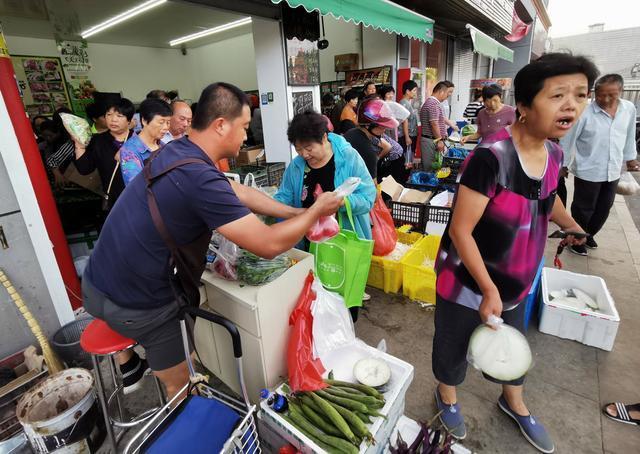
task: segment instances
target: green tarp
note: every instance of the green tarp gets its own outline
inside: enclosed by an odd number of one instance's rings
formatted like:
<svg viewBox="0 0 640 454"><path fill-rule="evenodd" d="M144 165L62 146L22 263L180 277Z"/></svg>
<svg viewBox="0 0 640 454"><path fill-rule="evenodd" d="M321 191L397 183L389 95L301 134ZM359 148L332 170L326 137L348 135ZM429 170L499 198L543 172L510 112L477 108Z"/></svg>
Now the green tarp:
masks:
<svg viewBox="0 0 640 454"><path fill-rule="evenodd" d="M329 14L336 18L378 29L430 43L433 41L434 33L433 27L434 21L388 0L344 0L271 0L275 5L285 1L293 8L303 6L307 12L317 11L323 15Z"/></svg>
<svg viewBox="0 0 640 454"><path fill-rule="evenodd" d="M491 58L496 59L500 58L512 62L514 53L513 51L477 29L468 23L465 28L469 29L473 44L475 53L476 52Z"/></svg>

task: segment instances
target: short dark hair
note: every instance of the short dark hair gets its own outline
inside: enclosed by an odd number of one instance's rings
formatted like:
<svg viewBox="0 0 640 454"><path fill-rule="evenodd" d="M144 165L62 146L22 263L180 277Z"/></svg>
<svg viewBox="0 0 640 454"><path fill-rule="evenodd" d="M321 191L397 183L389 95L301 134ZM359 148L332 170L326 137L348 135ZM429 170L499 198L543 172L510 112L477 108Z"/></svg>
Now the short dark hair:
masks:
<svg viewBox="0 0 640 454"><path fill-rule="evenodd" d="M106 111L104 104L97 102L93 102L95 103L88 104L85 108L86 113L88 118L92 120L96 120L95 119L105 115Z"/></svg>
<svg viewBox="0 0 640 454"><path fill-rule="evenodd" d="M384 99L386 94L390 92L391 92L395 93L395 89L392 86L388 85L383 85L378 89L378 93L382 99Z"/></svg>
<svg viewBox="0 0 640 454"><path fill-rule="evenodd" d="M334 104L334 98L333 94L329 93L325 93L322 97L322 105L324 106L328 106Z"/></svg>
<svg viewBox="0 0 640 454"><path fill-rule="evenodd" d="M351 101L353 99L359 98L361 94L358 90L354 89L351 89L347 91L344 96L344 100L347 102Z"/></svg>
<svg viewBox="0 0 640 454"><path fill-rule="evenodd" d="M147 124L153 120L155 116L171 117L173 113L171 108L166 102L159 99L150 98L144 100L139 107L140 116Z"/></svg>
<svg viewBox="0 0 640 454"><path fill-rule="evenodd" d="M225 82L219 82L208 85L202 92L195 110L192 124L192 128L196 130L205 130L216 118L224 118L228 120L233 120L241 115L244 106L250 107L250 103L246 94L236 86Z"/></svg>
<svg viewBox="0 0 640 454"><path fill-rule="evenodd" d="M119 99L113 99L108 102L105 106L105 113L112 109L113 109L118 113L125 116L129 122L133 117L135 112L135 108L133 104L129 99L125 98L121 98Z"/></svg>
<svg viewBox="0 0 640 454"><path fill-rule="evenodd" d="M588 81L588 87L592 87L599 73L599 71L591 60L583 56L575 56L570 53L559 52L546 54L524 66L516 75L513 82L515 103L528 107L532 104L534 97L543 89L545 79L557 76L575 74L581 74L585 75Z"/></svg>
<svg viewBox="0 0 640 454"><path fill-rule="evenodd" d="M473 101L477 101L478 99L483 97L483 90L481 89L475 89L472 96L473 96Z"/></svg>
<svg viewBox="0 0 640 454"><path fill-rule="evenodd" d="M362 90L363 94L367 89L369 85L376 85L374 81L370 80L367 81L366 80L363 86Z"/></svg>
<svg viewBox="0 0 640 454"><path fill-rule="evenodd" d="M290 123L287 131L287 135L289 142L295 145L298 142L306 142L310 141L318 143L322 143L323 136L328 133L328 124L324 116L314 111L307 111L303 113L296 114Z"/></svg>
<svg viewBox="0 0 640 454"><path fill-rule="evenodd" d="M352 129L356 128L358 126L351 120L345 119L340 122L339 128L341 133L343 134Z"/></svg>
<svg viewBox="0 0 640 454"><path fill-rule="evenodd" d="M417 83L413 80L406 80L402 85L402 92L403 96L407 91L410 91L418 87Z"/></svg>
<svg viewBox="0 0 640 454"><path fill-rule="evenodd" d="M495 96L499 96L501 99L503 95L503 91L502 89L499 85L495 84L490 84L492 85L483 86L481 94L483 98L485 100L493 98Z"/></svg>
<svg viewBox="0 0 640 454"><path fill-rule="evenodd" d="M436 84L433 89L432 93L437 93L444 90L455 87L455 86L452 82L448 81L444 80L446 81L441 81Z"/></svg>
<svg viewBox="0 0 640 454"><path fill-rule="evenodd" d="M60 133L60 129L59 125L57 125L55 121L48 119L47 118L40 126L40 132L42 132L46 130L51 132Z"/></svg>
<svg viewBox="0 0 640 454"><path fill-rule="evenodd" d="M595 83L594 90L598 90L602 85L615 83L619 85L622 89L624 86L624 81L623 77L619 74L606 74L597 79Z"/></svg>
<svg viewBox="0 0 640 454"><path fill-rule="evenodd" d="M177 90L173 90L166 92L166 95L169 100L173 101L179 98L179 94Z"/></svg>
<svg viewBox="0 0 640 454"><path fill-rule="evenodd" d="M167 97L167 93L163 90L155 89L147 93L146 98L147 99L158 99L165 98Z"/></svg>

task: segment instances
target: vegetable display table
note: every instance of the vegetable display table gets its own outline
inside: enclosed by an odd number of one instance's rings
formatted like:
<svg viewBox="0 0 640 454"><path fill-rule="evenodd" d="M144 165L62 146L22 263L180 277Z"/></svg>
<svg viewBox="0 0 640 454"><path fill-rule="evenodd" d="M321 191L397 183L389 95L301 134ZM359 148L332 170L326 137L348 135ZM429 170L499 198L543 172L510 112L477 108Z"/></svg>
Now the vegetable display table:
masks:
<svg viewBox="0 0 640 454"><path fill-rule="evenodd" d="M296 305L297 299L302 290L306 276L313 268L313 255L294 249L287 253L296 263L275 280L262 286L251 286L235 281L227 281L206 270L201 279L206 293L206 300L202 304L204 308L227 318L237 325L241 335L243 354L243 367L249 397L252 402L259 402L259 390L268 387L275 387L287 374L286 354L290 328L288 322L290 313ZM221 328L216 325L197 321L195 325L195 341L197 350L205 366L235 392L240 392L235 363L228 334Z"/></svg>

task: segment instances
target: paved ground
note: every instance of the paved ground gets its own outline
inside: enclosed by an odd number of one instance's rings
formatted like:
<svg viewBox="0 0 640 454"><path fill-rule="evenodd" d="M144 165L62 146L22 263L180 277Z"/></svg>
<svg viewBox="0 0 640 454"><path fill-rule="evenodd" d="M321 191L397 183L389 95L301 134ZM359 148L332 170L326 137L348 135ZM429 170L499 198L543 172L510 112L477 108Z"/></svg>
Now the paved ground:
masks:
<svg viewBox="0 0 640 454"><path fill-rule="evenodd" d="M640 428L616 423L601 416L600 405L611 401L640 402L640 274L640 236L624 200L620 196L606 226L597 237L600 247L587 258L579 257L566 252L562 256L566 269L580 273L599 275L606 280L622 319L613 351L609 352L540 333L535 322L529 327L528 338L535 355L535 364L526 382L526 399L530 408L547 426L557 445L557 453L590 453L623 454L640 453ZM357 326L358 335L373 346L384 338L390 353L415 365L415 379L407 395L406 414L415 419L427 419L436 413L433 395L435 384L430 364L433 332L433 313L403 298L372 290L372 300ZM501 389L497 386L484 380L477 371L471 369L459 392L459 400L467 422L469 435L463 444L476 453L537 453L522 437L514 424L495 405ZM628 201L637 219L640 215L640 195ZM552 263L556 242L547 247L546 264Z"/></svg>
<svg viewBox="0 0 640 454"><path fill-rule="evenodd" d="M601 247L585 259L566 252L562 256L566 270L602 276L611 291L622 319L613 351L608 352L540 333L534 320L527 335L535 355L535 364L526 382L526 399L531 410L546 424L557 445L557 452L563 454L625 454L640 453L640 428L612 422L601 415L600 406L609 401L640 401L640 258L640 195L634 197L618 198L608 222L597 238ZM433 395L435 383L431 370L431 355L433 331L433 312L399 296L389 295L371 288L372 299L357 324L357 335L373 346L382 339L386 339L388 352L407 361L415 366L415 379L407 394L405 414L417 420L428 419L435 414ZM463 445L477 453L537 453L522 437L514 424L496 406L499 387L483 379L477 371L470 369L466 381L459 390L459 399L467 422L469 434ZM153 397L153 386L149 381L144 392L136 393L131 406L145 409ZM549 243L545 263L551 264L557 243ZM109 452L104 445L100 452Z"/></svg>

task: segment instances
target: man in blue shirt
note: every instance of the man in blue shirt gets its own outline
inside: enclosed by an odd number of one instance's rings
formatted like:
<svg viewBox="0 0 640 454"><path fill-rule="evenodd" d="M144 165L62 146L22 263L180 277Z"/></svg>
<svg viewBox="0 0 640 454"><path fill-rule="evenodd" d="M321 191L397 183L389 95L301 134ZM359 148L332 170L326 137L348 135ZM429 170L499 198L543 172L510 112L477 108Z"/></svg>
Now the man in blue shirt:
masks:
<svg viewBox="0 0 640 454"><path fill-rule="evenodd" d="M624 83L623 78L617 74L608 74L600 78L595 85L595 100L585 110L578 122L560 142L564 150L564 167L574 174L574 196L571 208L572 215L583 229L591 235L585 245L572 245L569 250L579 255L587 256L587 248L594 249L598 247L594 237L605 224L613 204L623 164L632 165L637 156L635 140L636 109L633 103L620 98Z"/></svg>
<svg viewBox="0 0 640 454"><path fill-rule="evenodd" d="M136 341L145 348L148 365L165 385L169 398L173 396L187 383L188 377L178 319L179 306L176 300L175 281L171 279L175 265L181 283L181 272L189 273L193 269L181 267L184 258L191 264L204 265L208 241L214 229L240 247L262 257L272 258L294 247L319 217L335 213L343 201L330 192L321 195L313 206L305 210L289 207L274 200L257 190L231 182L213 164L220 160L237 156L250 122L249 100L242 91L230 84L216 83L205 88L200 97L190 136L173 141L163 147L127 187L108 216L82 280L85 307L88 312L105 321L115 331ZM287 219L272 226L265 225L253 213ZM130 352L127 358L119 358L124 372L127 359L135 359ZM194 275L188 276L197 283L204 266ZM199 250L199 254L189 254L194 250Z"/></svg>

